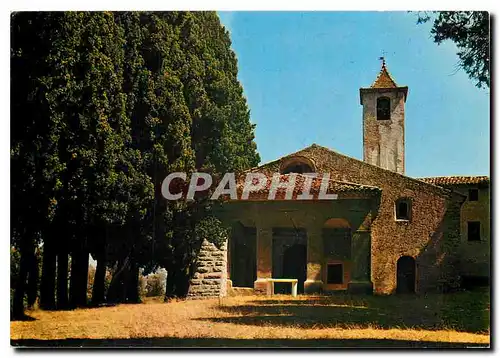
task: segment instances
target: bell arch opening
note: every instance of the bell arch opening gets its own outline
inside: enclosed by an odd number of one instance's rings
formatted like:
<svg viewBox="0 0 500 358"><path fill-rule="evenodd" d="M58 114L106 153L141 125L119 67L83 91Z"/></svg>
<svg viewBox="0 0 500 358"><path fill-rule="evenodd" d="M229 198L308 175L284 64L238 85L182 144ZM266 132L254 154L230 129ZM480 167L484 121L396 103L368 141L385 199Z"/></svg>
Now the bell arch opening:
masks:
<svg viewBox="0 0 500 358"><path fill-rule="evenodd" d="M303 157L295 157L288 159L283 162L280 168L280 174L284 174L297 173L297 174L312 173L316 172L316 168L314 164L310 159Z"/></svg>

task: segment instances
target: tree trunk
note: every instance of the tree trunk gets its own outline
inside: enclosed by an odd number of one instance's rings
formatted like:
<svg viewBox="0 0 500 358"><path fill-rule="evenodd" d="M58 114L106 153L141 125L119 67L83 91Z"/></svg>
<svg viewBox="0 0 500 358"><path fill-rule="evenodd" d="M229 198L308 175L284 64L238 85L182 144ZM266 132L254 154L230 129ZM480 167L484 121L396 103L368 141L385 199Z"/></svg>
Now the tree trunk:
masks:
<svg viewBox="0 0 500 358"><path fill-rule="evenodd" d="M130 303L140 303L139 292L139 268L136 262L133 259L130 264L130 269L129 267L126 283L126 289L127 295L126 300Z"/></svg>
<svg viewBox="0 0 500 358"><path fill-rule="evenodd" d="M24 298L25 284L27 277L28 272L27 267L27 263L23 259L21 255L19 274L17 278L16 283L15 291L13 301L13 317L16 319L24 317Z"/></svg>
<svg viewBox="0 0 500 358"><path fill-rule="evenodd" d="M127 271L129 271L129 257L126 257L124 261L119 262L117 269L113 275L108 292L107 297L107 301L111 303L116 303L125 302L126 295L126 291L125 291Z"/></svg>
<svg viewBox="0 0 500 358"><path fill-rule="evenodd" d="M60 247L57 257L57 309L68 309L68 252L66 247L63 243Z"/></svg>
<svg viewBox="0 0 500 358"><path fill-rule="evenodd" d="M105 298L105 286L106 268L106 264L107 264L106 260L105 247L104 249L97 258L97 265L95 274L94 278L94 282L92 294L92 305L98 305L104 302Z"/></svg>
<svg viewBox="0 0 500 358"><path fill-rule="evenodd" d="M43 248L43 256L42 271L40 293L40 308L47 310L51 310L55 309L56 305L55 300L55 290L56 262L56 255L53 242L49 239L46 239Z"/></svg>
<svg viewBox="0 0 500 358"><path fill-rule="evenodd" d="M187 268L182 268L179 272L177 279L177 296L179 297L183 297L183 298L187 296L189 288L189 283L190 279L189 274Z"/></svg>
<svg viewBox="0 0 500 358"><path fill-rule="evenodd" d="M172 267L172 268L167 271L166 287L165 296L165 301L167 301L173 298L177 297L177 291L176 287L178 272L178 270Z"/></svg>
<svg viewBox="0 0 500 358"><path fill-rule="evenodd" d="M174 266L168 270L166 286L165 300L167 301L172 298L183 298L187 296L189 288L190 275L187 267L182 267Z"/></svg>
<svg viewBox="0 0 500 358"><path fill-rule="evenodd" d="M24 317L24 298L26 282L28 274L28 258L29 254L28 252L29 244L23 242L20 252L21 253L20 260L19 274L16 280L15 291L14 293L12 313L14 319L20 319ZM22 241L25 241L24 237Z"/></svg>
<svg viewBox="0 0 500 358"><path fill-rule="evenodd" d="M103 227L97 227L92 234L94 245L94 252L96 256L97 265L94 277L94 281L92 291L92 296L91 303L94 307L105 302L105 288L107 265L107 242L109 231L108 225Z"/></svg>
<svg viewBox="0 0 500 358"><path fill-rule="evenodd" d="M20 253L21 253L20 262L19 274L16 281L16 285L13 300L12 314L14 319L21 319L25 317L24 310L24 298L27 288L26 283L32 269L33 261L37 262L34 258L35 254L35 241L31 232L27 232L25 237L22 238ZM33 285L33 278L31 283ZM33 300L31 292L31 298ZM36 293L35 298L36 300Z"/></svg>
<svg viewBox="0 0 500 358"><path fill-rule="evenodd" d="M85 239L78 236L77 241L72 253L71 273L70 282L70 307L83 307L87 305L87 292L88 270L88 254L85 243Z"/></svg>
<svg viewBox="0 0 500 358"><path fill-rule="evenodd" d="M38 264L38 258L36 252L33 247L28 258L28 270L27 293L27 304L29 308L33 308L36 302L38 294L39 269Z"/></svg>

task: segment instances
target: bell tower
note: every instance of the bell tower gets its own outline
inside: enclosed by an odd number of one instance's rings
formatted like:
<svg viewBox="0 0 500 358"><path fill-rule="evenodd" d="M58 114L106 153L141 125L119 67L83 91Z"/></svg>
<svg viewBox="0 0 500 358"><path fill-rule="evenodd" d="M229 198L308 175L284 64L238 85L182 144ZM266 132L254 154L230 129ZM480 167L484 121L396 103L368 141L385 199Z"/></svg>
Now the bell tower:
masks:
<svg viewBox="0 0 500 358"><path fill-rule="evenodd" d="M385 59L381 56L382 64L380 72L372 85L368 88L360 88L360 101L363 108L363 161L401 174L405 174L404 137L405 111L405 104L408 93L408 87L402 87L398 86L388 71L386 66Z"/></svg>

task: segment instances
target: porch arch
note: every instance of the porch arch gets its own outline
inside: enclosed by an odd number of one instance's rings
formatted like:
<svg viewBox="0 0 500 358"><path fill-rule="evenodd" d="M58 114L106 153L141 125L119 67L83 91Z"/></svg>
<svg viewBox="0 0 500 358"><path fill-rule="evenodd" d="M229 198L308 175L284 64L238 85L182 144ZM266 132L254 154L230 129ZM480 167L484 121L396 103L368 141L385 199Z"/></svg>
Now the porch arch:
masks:
<svg viewBox="0 0 500 358"><path fill-rule="evenodd" d="M326 228L341 228L350 229L351 227L351 225L348 220L347 220L343 218L330 218L324 222L323 227Z"/></svg>

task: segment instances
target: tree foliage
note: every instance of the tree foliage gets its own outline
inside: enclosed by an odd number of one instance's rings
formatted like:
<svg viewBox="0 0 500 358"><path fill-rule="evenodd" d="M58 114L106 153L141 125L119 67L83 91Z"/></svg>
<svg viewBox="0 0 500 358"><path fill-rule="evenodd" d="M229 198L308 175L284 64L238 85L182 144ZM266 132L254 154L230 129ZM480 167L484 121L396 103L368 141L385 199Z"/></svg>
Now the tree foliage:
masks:
<svg viewBox="0 0 500 358"><path fill-rule="evenodd" d="M144 293L145 297L160 297L165 295L165 284L166 282L165 273L161 271L150 274L144 277L145 282Z"/></svg>
<svg viewBox="0 0 500 358"><path fill-rule="evenodd" d="M20 253L13 303L14 315L22 316L24 297L36 288L39 271L36 251L43 246L43 258L40 294L41 307L49 309L87 305L89 252L98 262L92 281L92 303L115 302L138 302L139 269L152 272L161 267L168 269L167 296L186 295L186 288L198 250L204 238L217 241L224 237L222 224L211 217L211 205L203 198L192 202L167 202L161 195L161 184L166 175L175 171L207 171L215 174L227 171L240 171L256 165L260 161L254 141L254 128L241 85L237 79L237 63L228 34L214 12L22 12L11 15L11 184L12 206L11 245ZM106 273L111 271L113 275L107 288Z"/></svg>
<svg viewBox="0 0 500 358"><path fill-rule="evenodd" d="M476 11L439 11L435 12L419 12L417 23L424 23L430 21L433 23L431 31L434 41L440 45L443 41L450 40L454 42L458 48L459 66L467 73L470 78L476 82L477 87L490 87L490 20L488 12Z"/></svg>

